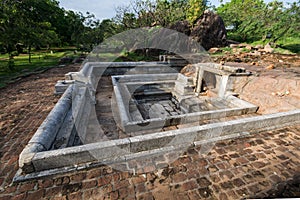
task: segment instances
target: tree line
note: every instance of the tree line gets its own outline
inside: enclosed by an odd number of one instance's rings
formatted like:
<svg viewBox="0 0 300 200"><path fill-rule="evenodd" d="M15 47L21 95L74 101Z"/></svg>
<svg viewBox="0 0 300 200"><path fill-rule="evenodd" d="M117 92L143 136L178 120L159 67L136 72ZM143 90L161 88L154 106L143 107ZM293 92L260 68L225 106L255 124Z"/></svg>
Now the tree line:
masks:
<svg viewBox="0 0 300 200"><path fill-rule="evenodd" d="M226 25L230 29L228 38L242 41L271 40L275 42L280 38L289 35L294 35L299 36L300 30L300 0L287 5L277 0L267 4L262 0L232 0L228 3L222 4L217 8L211 5L208 0L132 0L129 6L116 7L116 15L114 18L101 21L97 20L93 14L89 13L84 14L60 8L58 0L0 0L0 51L13 56L15 51L22 51L21 45L26 48L29 55L32 49L68 46L74 46L90 50L96 45L100 44L104 39L125 30L134 28L159 26L168 28L177 21L187 21L192 27L206 9L211 9L218 13L223 19Z"/></svg>
<svg viewBox="0 0 300 200"><path fill-rule="evenodd" d="M231 0L230 2L224 3L220 0L222 4L217 8L210 4L209 0L133 0L130 5L117 8L117 14L115 18L118 23L123 25L126 28L135 28L147 26L155 26L170 27L174 22L186 20L192 27L206 9L212 10L221 16L224 21L229 33L229 39L233 39L242 42L253 42L259 40L268 40L275 43L279 39L286 36L294 36L299 37L300 29L300 0L290 3L286 3L276 0L266 4L263 0Z"/></svg>
<svg viewBox="0 0 300 200"><path fill-rule="evenodd" d="M26 49L29 56L32 49L36 49L69 46L75 46L79 48L84 48L90 50L91 46L101 43L105 37L109 37L110 35L115 33L116 25L109 19L101 21L95 19L94 15L90 13L83 14L79 12L75 12L61 8L58 1L54 0L0 0L0 53L8 53L10 58Z"/></svg>
<svg viewBox="0 0 300 200"><path fill-rule="evenodd" d="M223 4L216 9L217 13L222 17L226 25L231 28L229 37L236 40L241 41L251 42L260 40L264 41L267 40L274 43L283 37L289 36L300 37L300 0L294 2L285 4L277 0L271 2L266 4L263 0L231 0L229 3Z"/></svg>

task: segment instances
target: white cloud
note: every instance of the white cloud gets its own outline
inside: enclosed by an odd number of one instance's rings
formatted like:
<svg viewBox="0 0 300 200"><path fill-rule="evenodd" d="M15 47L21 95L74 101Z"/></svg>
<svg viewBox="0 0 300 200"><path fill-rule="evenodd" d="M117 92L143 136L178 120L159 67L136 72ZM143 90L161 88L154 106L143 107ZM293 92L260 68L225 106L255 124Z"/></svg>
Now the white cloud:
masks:
<svg viewBox="0 0 300 200"><path fill-rule="evenodd" d="M67 10L71 10L81 12L84 14L87 12L89 12L93 14L99 19L111 18L115 16L115 9L117 6L124 5L128 5L130 1L131 0L116 0L112 1L94 0L60 0L60 6L63 7Z"/></svg>

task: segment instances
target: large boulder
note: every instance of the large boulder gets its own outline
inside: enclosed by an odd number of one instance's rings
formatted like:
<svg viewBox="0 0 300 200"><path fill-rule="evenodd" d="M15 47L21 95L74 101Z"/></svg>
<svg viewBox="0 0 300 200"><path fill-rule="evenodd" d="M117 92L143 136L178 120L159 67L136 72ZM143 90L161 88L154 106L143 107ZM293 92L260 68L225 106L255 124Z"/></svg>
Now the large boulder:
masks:
<svg viewBox="0 0 300 200"><path fill-rule="evenodd" d="M195 39L207 50L208 50L213 47L220 47L225 46L227 45L227 41L226 37L227 35L225 26L224 22L220 16L216 14L211 11L206 10L201 17L197 20L195 25L191 32L191 36Z"/></svg>
<svg viewBox="0 0 300 200"><path fill-rule="evenodd" d="M186 20L182 21L178 21L171 25L169 28L176 31L186 34L188 37L191 33L191 27L188 21Z"/></svg>
<svg viewBox="0 0 300 200"><path fill-rule="evenodd" d="M168 54L172 53L180 55L187 54L198 52L202 52L205 50L199 44L186 34L182 33L188 29L182 28L186 25L180 27L183 29L177 30L164 28L150 29L145 28L140 30L142 33L137 33L135 38L135 42L131 50L138 54L156 56L154 55ZM180 24L180 22L177 23Z"/></svg>

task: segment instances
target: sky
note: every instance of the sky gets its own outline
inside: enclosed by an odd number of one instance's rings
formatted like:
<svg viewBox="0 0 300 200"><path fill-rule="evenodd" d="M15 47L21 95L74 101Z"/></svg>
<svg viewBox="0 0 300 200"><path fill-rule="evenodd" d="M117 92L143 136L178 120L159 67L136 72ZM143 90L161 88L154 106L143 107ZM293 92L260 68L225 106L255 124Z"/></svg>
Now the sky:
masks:
<svg viewBox="0 0 300 200"><path fill-rule="evenodd" d="M101 20L105 19L109 19L115 16L115 8L118 6L127 5L129 4L131 0L59 0L60 4L60 6L65 8L67 10L71 10L79 12L82 12L84 15L87 11L95 15L97 19ZM217 6L216 7L220 5L220 0L210 0L209 2L213 5ZM297 0L295 0L281 0L284 2L293 2ZM271 0L265 0L266 3L273 1ZM227 2L231 0L223 0L223 2Z"/></svg>

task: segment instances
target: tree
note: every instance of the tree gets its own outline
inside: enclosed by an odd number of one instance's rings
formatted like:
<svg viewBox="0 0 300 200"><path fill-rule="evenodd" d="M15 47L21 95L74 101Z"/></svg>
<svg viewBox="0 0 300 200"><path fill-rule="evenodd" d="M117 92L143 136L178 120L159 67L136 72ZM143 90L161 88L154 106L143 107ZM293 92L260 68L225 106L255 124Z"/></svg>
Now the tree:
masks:
<svg viewBox="0 0 300 200"><path fill-rule="evenodd" d="M14 49L14 46L18 41L19 30L18 29L20 17L17 14L16 1L13 0L11 1L0 0L0 10L1 8L0 17L0 41L4 47L7 53L11 54Z"/></svg>
<svg viewBox="0 0 300 200"><path fill-rule="evenodd" d="M295 34L299 32L299 28L300 20L299 21L300 10L299 12L300 1L292 3L289 7L285 7L283 3L276 0L266 5L262 0L232 0L227 3L220 6L217 10L218 14L223 18L227 27L230 26L234 28L230 35L233 39L250 42L255 41L262 39L264 40L268 39L272 42L275 42L286 35L294 33Z"/></svg>
<svg viewBox="0 0 300 200"><path fill-rule="evenodd" d="M229 3L223 4L217 9L217 13L221 16L225 23L227 27L229 26L233 27L234 33L239 36L240 36L242 40L256 39L257 35L256 31L262 26L262 21L258 20L258 16L262 16L264 12L265 5L263 0L231 0Z"/></svg>
<svg viewBox="0 0 300 200"><path fill-rule="evenodd" d="M164 0L160 0L162 1L157 1L157 6L154 15L155 16L158 23L158 25L160 25L164 27L168 27L172 24L178 21L182 21L182 20L186 19L186 15L187 1L183 0L174 0L170 1Z"/></svg>
<svg viewBox="0 0 300 200"><path fill-rule="evenodd" d="M98 43L98 44L103 41L103 39L106 39L113 36L114 35L123 31L121 26L115 23L113 20L109 19L106 19L102 21L98 27L96 27L96 29L99 30L101 36L102 34L102 40Z"/></svg>
<svg viewBox="0 0 300 200"><path fill-rule="evenodd" d="M16 4L17 12L18 16L23 20L18 24L19 34L19 40L28 47L29 62L31 62L31 53L32 47L49 46L54 43L58 43L58 36L55 31L50 22L49 22L55 8L57 8L58 4L56 1L49 0L45 1L33 0L24 0Z"/></svg>
<svg viewBox="0 0 300 200"><path fill-rule="evenodd" d="M18 34L16 28L16 27L18 20L16 14L15 16L16 11L14 1L7 1L1 0L0 3L0 10L1 8L0 17L0 42L1 44L9 55L8 69L13 71L14 67L14 57L12 53L14 49L14 46L17 42Z"/></svg>
<svg viewBox="0 0 300 200"><path fill-rule="evenodd" d="M12 53L15 49L15 45L18 43L22 43L28 47L29 61L31 63L31 50L32 46L49 45L54 42L58 42L58 38L56 33L49 20L53 14L52 10L59 9L57 1L51 0L40 1L38 0L25 0L21 1L15 0L7 1L9 0L1 0L1 7L2 11L0 28L0 41L6 48L6 50L9 55L10 60L14 59Z"/></svg>
<svg viewBox="0 0 300 200"><path fill-rule="evenodd" d="M135 28L142 27L149 27L158 26L167 27L173 23L177 21L184 20L186 17L187 0L155 0L157 1L149 0L136 0L131 2L129 6L118 7L116 10L117 14L115 18L114 18L116 22L122 24L125 29Z"/></svg>
<svg viewBox="0 0 300 200"><path fill-rule="evenodd" d="M268 34L270 40L275 43L278 40L283 37L287 35L292 35L299 34L300 28L300 0L297 1L299 2L295 2L291 4L287 9L282 2L274 1L270 3L266 6L265 12L264 23L264 29L262 32L264 40L265 38L266 40Z"/></svg>
<svg viewBox="0 0 300 200"><path fill-rule="evenodd" d="M186 19L193 25L195 22L203 13L208 7L208 1L206 0L189 0L188 3L187 10L187 14Z"/></svg>

